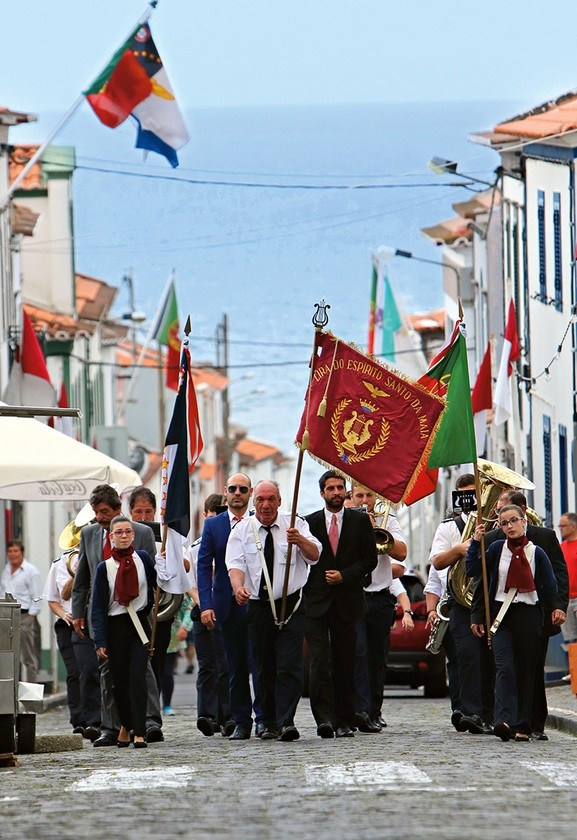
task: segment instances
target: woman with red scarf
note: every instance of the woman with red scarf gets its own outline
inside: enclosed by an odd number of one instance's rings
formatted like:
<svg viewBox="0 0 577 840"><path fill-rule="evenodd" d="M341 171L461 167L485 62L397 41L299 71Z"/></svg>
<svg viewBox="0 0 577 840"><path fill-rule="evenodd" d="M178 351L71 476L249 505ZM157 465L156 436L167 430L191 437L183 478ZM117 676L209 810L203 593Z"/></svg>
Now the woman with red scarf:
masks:
<svg viewBox="0 0 577 840"><path fill-rule="evenodd" d="M134 535L131 520L121 515L111 520L110 529L112 558L99 563L95 576L92 597L92 629L97 655L101 658L108 657L112 676L114 697L122 726L118 736L117 747L128 747L133 739L135 748L145 748L147 691L146 674L149 651L148 641L150 628L147 617L153 604L156 576L153 562L146 551L135 551L132 546Z"/></svg>
<svg viewBox="0 0 577 840"><path fill-rule="evenodd" d="M506 601L510 602L492 639L496 668L494 722L493 733L503 740L529 741L531 733L530 720L533 701L533 690L540 638L543 632L543 610L550 609L550 601L557 593L557 584L547 553L526 538L526 518L521 508L515 505L506 505L500 509L499 524L508 539L496 541L487 548L486 555L491 620L494 622ZM469 577L481 576L480 542L485 531L484 523L476 526L466 558L466 572ZM473 625L472 630L476 636L485 635L484 625Z"/></svg>

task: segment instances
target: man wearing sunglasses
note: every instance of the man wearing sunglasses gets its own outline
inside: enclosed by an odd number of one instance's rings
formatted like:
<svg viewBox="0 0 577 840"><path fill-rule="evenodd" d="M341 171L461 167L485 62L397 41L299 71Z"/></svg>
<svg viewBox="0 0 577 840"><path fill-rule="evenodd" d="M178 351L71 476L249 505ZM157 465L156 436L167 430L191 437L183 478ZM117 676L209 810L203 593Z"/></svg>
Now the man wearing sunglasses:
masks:
<svg viewBox="0 0 577 840"><path fill-rule="evenodd" d="M252 727L252 700L249 680L248 619L247 605L238 605L234 597L225 561L227 542L232 529L241 521L249 516L248 507L253 491L250 478L244 473L235 473L229 477L224 492L228 509L222 513L205 521L198 556L197 568L198 590L202 624L209 630L215 629L216 621L221 629L229 673L231 718L235 725L229 740L244 740L250 738ZM259 735L259 724L257 720L257 735Z"/></svg>

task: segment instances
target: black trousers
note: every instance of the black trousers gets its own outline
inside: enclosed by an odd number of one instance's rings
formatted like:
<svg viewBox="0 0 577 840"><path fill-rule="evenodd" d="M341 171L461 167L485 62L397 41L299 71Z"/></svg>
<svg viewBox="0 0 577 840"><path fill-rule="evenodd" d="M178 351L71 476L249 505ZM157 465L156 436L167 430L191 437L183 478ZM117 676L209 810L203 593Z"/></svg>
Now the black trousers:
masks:
<svg viewBox="0 0 577 840"><path fill-rule="evenodd" d="M498 630L493 638L493 648L496 667L495 690L495 723L508 723L513 729L530 734L536 669L543 630L542 614L539 606L517 603L510 606Z"/></svg>
<svg viewBox="0 0 577 840"><path fill-rule="evenodd" d="M450 608L449 628L456 648L458 664L460 698L458 707L464 715L478 715L491 724L493 717L493 693L492 689L494 669L493 658L485 640L477 638L471 631L471 613L469 609L453 601Z"/></svg>
<svg viewBox="0 0 577 840"><path fill-rule="evenodd" d="M376 593L365 593L367 613L356 622L356 648L355 683L355 710L367 713L372 721L380 716L383 699L386 671L386 666L392 621L394 614L396 601L387 589Z"/></svg>
<svg viewBox="0 0 577 840"><path fill-rule="evenodd" d="M226 724L230 717L229 676L221 631L217 623L213 630L208 630L199 619L193 619L193 636L198 666L198 670L196 682L197 694L197 711L198 717L209 717L220 725Z"/></svg>
<svg viewBox="0 0 577 840"><path fill-rule="evenodd" d="M101 727L101 693L99 664L92 639L86 635L81 639L73 630L71 637L71 641L79 671L79 685L82 702L82 723L86 726Z"/></svg>
<svg viewBox="0 0 577 840"><path fill-rule="evenodd" d="M129 615L122 614L117 616L109 616L107 622L107 649L109 664L113 682L113 693L121 725L138 736L146 736L146 720L147 694L146 677L149 655L149 646L143 644ZM146 633L150 636L150 628L146 617L138 615Z"/></svg>
<svg viewBox="0 0 577 840"><path fill-rule="evenodd" d="M306 616L306 637L309 649L310 674L309 685L311 708L317 725L326 722L332 723L335 728L354 725L355 662L356 658L356 633L355 622L343 620L333 602L324 616L314 617Z"/></svg>
<svg viewBox="0 0 577 840"><path fill-rule="evenodd" d="M67 675L66 679L67 703L70 714L70 723L74 727L86 724L84 719L80 686L80 669L74 651L72 642L73 628L65 621L59 618L55 623L54 627L57 644L64 663Z"/></svg>
<svg viewBox="0 0 577 840"><path fill-rule="evenodd" d="M159 692L161 691L165 667L165 660L168 647L170 643L172 625L174 618L166 621L157 622L155 635L154 650L151 660L150 659Z"/></svg>
<svg viewBox="0 0 577 840"><path fill-rule="evenodd" d="M280 629L275 625L269 601L250 600L248 606L248 622L249 638L255 667L257 700L261 709L265 726L272 728L294 725L294 717L298 703L302 695L304 677L303 654L303 645L305 629L305 613L302 603L287 623Z"/></svg>

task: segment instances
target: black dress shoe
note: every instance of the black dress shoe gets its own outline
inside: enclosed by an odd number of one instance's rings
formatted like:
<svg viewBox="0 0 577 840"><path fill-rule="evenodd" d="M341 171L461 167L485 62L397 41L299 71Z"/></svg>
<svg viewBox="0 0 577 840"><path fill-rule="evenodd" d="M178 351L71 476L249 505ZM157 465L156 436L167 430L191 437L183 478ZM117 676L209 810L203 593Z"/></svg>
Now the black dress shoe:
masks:
<svg viewBox="0 0 577 840"><path fill-rule="evenodd" d="M79 725L74 727L72 731L74 735L75 734L81 734L84 738L85 731L85 727Z"/></svg>
<svg viewBox="0 0 577 840"><path fill-rule="evenodd" d="M317 728L317 735L324 739L330 739L334 738L334 730L332 724L329 722L325 722L320 724Z"/></svg>
<svg viewBox="0 0 577 840"><path fill-rule="evenodd" d="M511 729L505 722L496 724L493 728L493 734L499 738L504 741L509 741L513 735Z"/></svg>
<svg viewBox="0 0 577 840"><path fill-rule="evenodd" d="M84 738L93 742L100 736L100 731L98 727L89 726L84 729L83 736Z"/></svg>
<svg viewBox="0 0 577 840"><path fill-rule="evenodd" d="M234 730L230 736L229 735L229 740L246 740L250 739L250 729L247 728L240 725L236 725Z"/></svg>
<svg viewBox="0 0 577 840"><path fill-rule="evenodd" d="M472 734L484 734L484 728L485 726L483 720L477 715L464 715L459 723L459 727L465 727L465 730ZM459 731L463 731L463 729L459 729Z"/></svg>
<svg viewBox="0 0 577 840"><path fill-rule="evenodd" d="M146 730L146 738L148 743L155 743L164 741L164 737L163 733L161 729L157 727L152 727Z"/></svg>
<svg viewBox="0 0 577 840"><path fill-rule="evenodd" d="M451 723L457 731L467 731L459 729L460 723L463 717L463 713L459 710L454 710L451 715Z"/></svg>
<svg viewBox="0 0 577 840"><path fill-rule="evenodd" d="M226 723L220 726L221 735L228 738L233 733L235 728L235 722L229 719Z"/></svg>
<svg viewBox="0 0 577 840"><path fill-rule="evenodd" d="M381 714L380 714L376 717L374 722L380 725L381 729L387 727L387 724Z"/></svg>
<svg viewBox="0 0 577 840"><path fill-rule="evenodd" d="M134 748L137 749L147 748L148 745L146 740L140 741L136 741L135 739L134 744Z"/></svg>
<svg viewBox="0 0 577 840"><path fill-rule="evenodd" d="M533 732L532 733L532 739L536 741L548 741L549 739L547 735L544 732L540 731L535 731Z"/></svg>
<svg viewBox="0 0 577 840"><path fill-rule="evenodd" d="M354 720L355 723L360 732L367 733L377 733L381 731L381 727L377 724L370 720L368 713L364 711L355 713Z"/></svg>
<svg viewBox="0 0 577 840"><path fill-rule="evenodd" d="M278 735L278 731L274 728L270 727L265 727L259 737L262 741L269 740L276 740Z"/></svg>
<svg viewBox="0 0 577 840"><path fill-rule="evenodd" d="M131 740L129 739L130 740L120 741L122 740L117 740L117 747L120 748L127 748L131 745Z"/></svg>
<svg viewBox="0 0 577 840"><path fill-rule="evenodd" d="M197 727L203 735L209 737L214 735L214 723L212 719L204 716L200 716L197 720Z"/></svg>
<svg viewBox="0 0 577 840"><path fill-rule="evenodd" d="M300 733L294 725L282 726L278 735L278 740L286 742L295 741L300 738Z"/></svg>
<svg viewBox="0 0 577 840"><path fill-rule="evenodd" d="M354 737L354 732L350 727L346 726L341 726L336 729L335 733L335 737L337 738L350 737Z"/></svg>
<svg viewBox="0 0 577 840"><path fill-rule="evenodd" d="M263 722L257 722L255 728L255 735L257 738L261 738L267 728L270 728Z"/></svg>
<svg viewBox="0 0 577 840"><path fill-rule="evenodd" d="M103 732L93 743L93 747L101 747L116 746L118 739L118 733L110 732Z"/></svg>

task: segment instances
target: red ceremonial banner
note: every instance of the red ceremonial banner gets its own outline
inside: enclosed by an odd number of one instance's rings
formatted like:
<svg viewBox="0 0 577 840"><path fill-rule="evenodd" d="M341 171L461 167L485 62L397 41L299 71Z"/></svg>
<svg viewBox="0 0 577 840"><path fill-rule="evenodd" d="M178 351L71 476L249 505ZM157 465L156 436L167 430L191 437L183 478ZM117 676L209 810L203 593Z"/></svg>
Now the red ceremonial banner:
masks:
<svg viewBox="0 0 577 840"><path fill-rule="evenodd" d="M312 455L354 481L360 483L393 503L403 502L416 476L421 460L426 461L445 403L442 399L428 392L423 386L390 370L329 333L321 332L316 335L316 350L311 385L305 397L305 407L297 436L298 443L302 443L304 431L308 430L308 447ZM326 403L325 416L319 416L318 410L323 399Z"/></svg>

